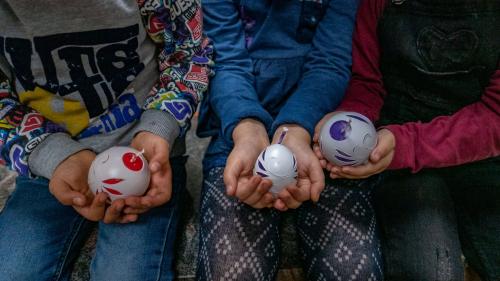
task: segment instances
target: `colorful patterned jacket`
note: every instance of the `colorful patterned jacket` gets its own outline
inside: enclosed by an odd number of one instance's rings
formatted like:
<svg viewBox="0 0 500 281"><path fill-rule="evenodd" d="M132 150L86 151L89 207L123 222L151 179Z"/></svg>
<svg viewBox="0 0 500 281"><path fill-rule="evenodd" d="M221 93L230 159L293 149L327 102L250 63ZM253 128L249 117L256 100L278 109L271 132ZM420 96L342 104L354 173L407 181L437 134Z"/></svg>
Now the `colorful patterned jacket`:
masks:
<svg viewBox="0 0 500 281"><path fill-rule="evenodd" d="M183 136L189 127L190 121L207 87L212 65L212 46L202 32L202 17L199 0L122 0L100 1L96 0L73 2L69 6L65 0L55 0L48 3L23 0L8 0L0 2L0 69L5 74L0 76L0 164L5 164L22 175L36 175L50 178L57 165L70 155L84 149L91 149L97 152L117 144L125 145L129 143L134 134L140 131L150 131L163 137L169 142L173 155L182 153L181 149L176 149L176 139Z"/></svg>

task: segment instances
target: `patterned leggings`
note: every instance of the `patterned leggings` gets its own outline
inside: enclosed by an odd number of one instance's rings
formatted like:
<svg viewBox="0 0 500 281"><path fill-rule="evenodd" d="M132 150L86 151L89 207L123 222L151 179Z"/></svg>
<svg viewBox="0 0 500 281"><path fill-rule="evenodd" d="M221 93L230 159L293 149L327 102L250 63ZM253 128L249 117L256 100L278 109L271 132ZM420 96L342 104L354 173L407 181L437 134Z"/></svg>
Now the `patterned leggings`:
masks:
<svg viewBox="0 0 500 281"><path fill-rule="evenodd" d="M306 202L297 211L296 227L304 260L304 270L307 280L348 280L379 281L383 280L381 253L376 221L372 203L372 189L378 179L371 179L366 181L329 181L317 204ZM279 268L280 238L279 227L281 214L273 209L256 210L226 195L223 179L223 168L214 168L205 175L202 194L200 251L198 257L197 279L207 281L232 280L246 280L259 281L274 280Z"/></svg>

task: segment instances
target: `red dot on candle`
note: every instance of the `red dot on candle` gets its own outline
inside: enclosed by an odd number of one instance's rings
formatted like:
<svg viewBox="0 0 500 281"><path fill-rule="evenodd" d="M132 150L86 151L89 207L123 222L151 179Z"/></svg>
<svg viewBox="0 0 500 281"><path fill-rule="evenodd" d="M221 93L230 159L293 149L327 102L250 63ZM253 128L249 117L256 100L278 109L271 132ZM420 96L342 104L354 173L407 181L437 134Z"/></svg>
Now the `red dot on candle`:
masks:
<svg viewBox="0 0 500 281"><path fill-rule="evenodd" d="M131 152L127 153L125 153L122 158L122 160L125 166L126 167L131 170L134 171L140 171L142 168L144 164L141 158L135 154Z"/></svg>

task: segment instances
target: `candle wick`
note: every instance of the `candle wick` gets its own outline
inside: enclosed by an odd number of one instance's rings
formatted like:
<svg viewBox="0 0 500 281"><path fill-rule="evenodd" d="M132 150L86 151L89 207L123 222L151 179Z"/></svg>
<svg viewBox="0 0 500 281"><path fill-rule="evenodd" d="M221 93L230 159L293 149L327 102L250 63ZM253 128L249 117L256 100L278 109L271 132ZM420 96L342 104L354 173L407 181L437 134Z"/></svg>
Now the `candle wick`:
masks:
<svg viewBox="0 0 500 281"><path fill-rule="evenodd" d="M140 152L136 153L135 152L132 158L131 157L131 162L135 162L138 156L139 158L139 155L143 155L145 151L143 148Z"/></svg>
<svg viewBox="0 0 500 281"><path fill-rule="evenodd" d="M286 135L288 131L288 128L286 127L284 127L279 138L278 144L282 144L282 142L283 142Z"/></svg>

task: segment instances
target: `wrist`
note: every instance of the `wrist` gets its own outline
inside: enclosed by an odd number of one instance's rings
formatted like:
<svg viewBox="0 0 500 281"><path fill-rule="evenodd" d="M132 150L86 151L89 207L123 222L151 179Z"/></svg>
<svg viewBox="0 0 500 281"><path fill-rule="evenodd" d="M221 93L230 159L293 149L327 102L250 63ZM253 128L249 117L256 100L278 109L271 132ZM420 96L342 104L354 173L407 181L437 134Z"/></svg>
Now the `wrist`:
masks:
<svg viewBox="0 0 500 281"><path fill-rule="evenodd" d="M299 125L293 124L285 124L278 127L273 137L273 143L278 143L281 134L286 127L288 130L287 134L283 141L284 144L292 145L299 144L304 144L309 145L311 142L311 137L308 131L304 128Z"/></svg>
<svg viewBox="0 0 500 281"><path fill-rule="evenodd" d="M266 130L264 125L260 122L256 120L252 119L242 119L235 128L232 135L234 143L236 144L240 142L253 142L257 145L267 146L269 143L269 138Z"/></svg>

